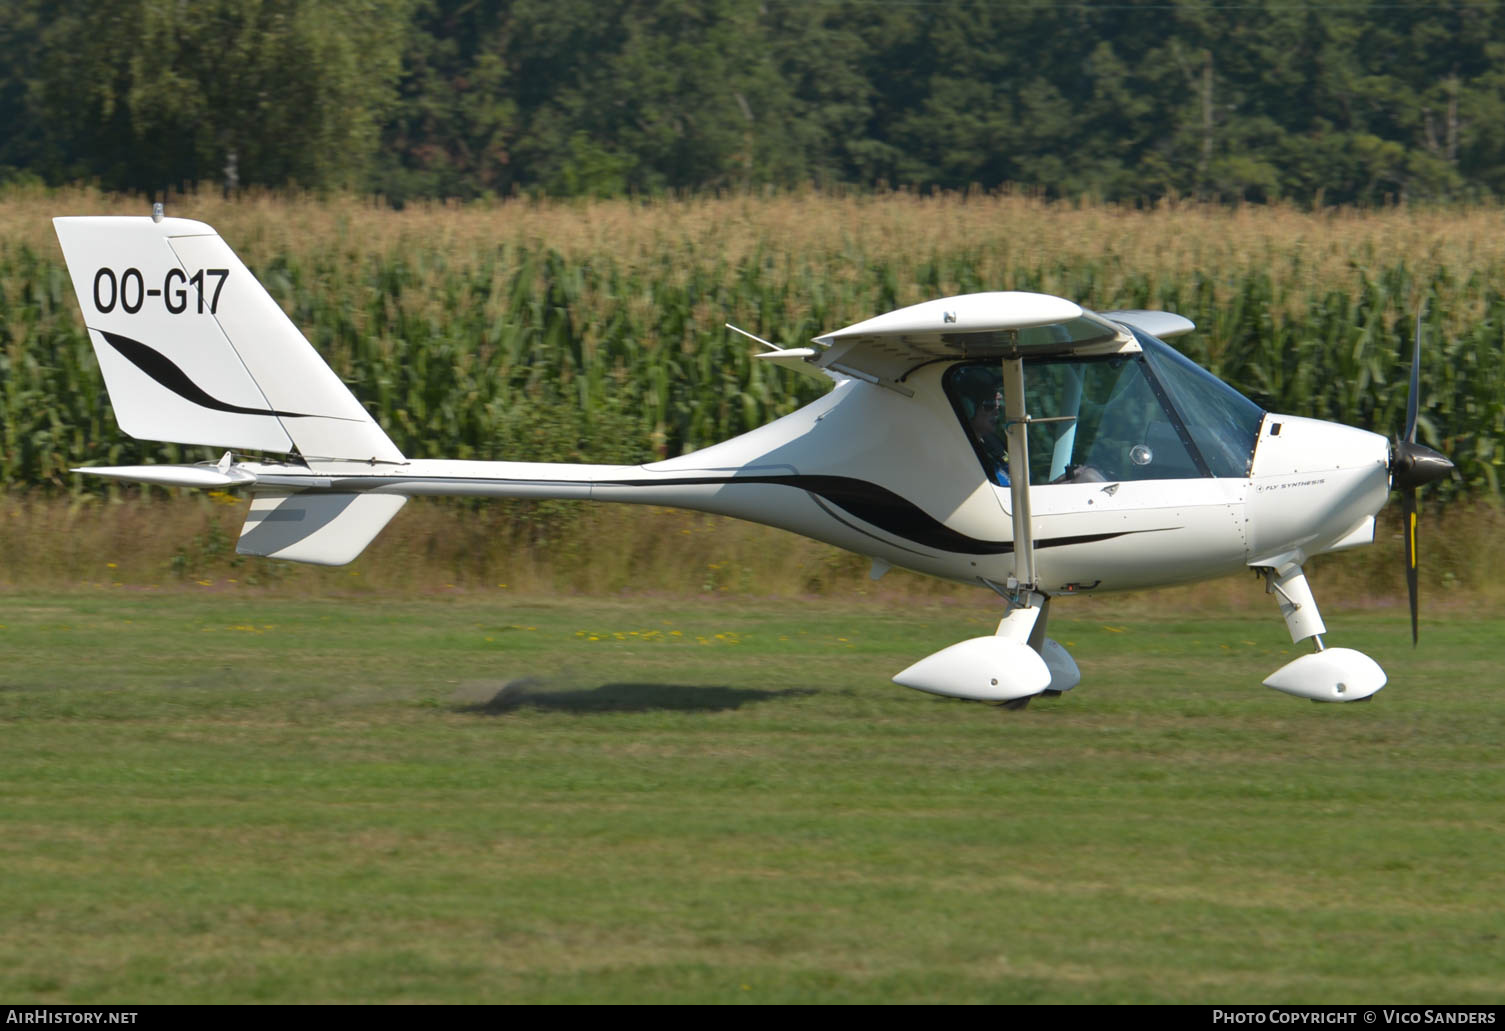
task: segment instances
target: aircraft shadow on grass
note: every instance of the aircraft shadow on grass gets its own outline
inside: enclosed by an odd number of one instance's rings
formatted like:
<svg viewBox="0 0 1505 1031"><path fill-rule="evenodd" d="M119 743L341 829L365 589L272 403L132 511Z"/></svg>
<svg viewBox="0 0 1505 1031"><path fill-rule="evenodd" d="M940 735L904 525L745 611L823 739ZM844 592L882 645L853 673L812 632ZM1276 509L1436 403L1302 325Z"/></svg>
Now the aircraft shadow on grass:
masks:
<svg viewBox="0 0 1505 1031"><path fill-rule="evenodd" d="M456 711L484 715L499 715L526 708L538 710L579 713L668 711L707 712L734 710L748 704L770 701L780 698L807 696L817 692L810 689L767 690L713 686L652 683L611 683L588 689L549 689L538 681L525 679L506 683L487 699L456 705Z"/></svg>

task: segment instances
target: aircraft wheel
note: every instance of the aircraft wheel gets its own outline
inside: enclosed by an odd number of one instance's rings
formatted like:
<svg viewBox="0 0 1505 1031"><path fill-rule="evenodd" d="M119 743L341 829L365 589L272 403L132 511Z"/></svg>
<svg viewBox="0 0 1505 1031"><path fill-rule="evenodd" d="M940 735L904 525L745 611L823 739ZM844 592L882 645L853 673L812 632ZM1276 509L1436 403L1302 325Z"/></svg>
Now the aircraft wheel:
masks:
<svg viewBox="0 0 1505 1031"><path fill-rule="evenodd" d="M1027 708L1033 696L1025 696L1020 698L1014 699L1001 703L1000 707L1010 711L1020 711Z"/></svg>

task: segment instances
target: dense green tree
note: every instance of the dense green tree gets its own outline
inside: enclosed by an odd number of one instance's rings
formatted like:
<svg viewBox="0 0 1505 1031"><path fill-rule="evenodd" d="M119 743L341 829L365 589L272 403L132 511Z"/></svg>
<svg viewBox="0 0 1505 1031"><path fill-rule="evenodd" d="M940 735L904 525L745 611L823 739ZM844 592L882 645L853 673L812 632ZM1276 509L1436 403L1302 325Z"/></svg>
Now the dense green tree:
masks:
<svg viewBox="0 0 1505 1031"><path fill-rule="evenodd" d="M58 0L0 0L0 176L98 180L108 186L149 190L190 183L340 185L380 191L393 199L530 192L575 195L800 185L961 189L1014 184L1046 194L1147 202L1170 194L1222 201L1353 203L1500 196L1505 179L1505 0L1431 0L1424 4L1293 5L1283 0L1126 0L1053 6L1010 0L821 0Z"/></svg>
<svg viewBox="0 0 1505 1031"><path fill-rule="evenodd" d="M152 0L67 0L56 6L41 40L48 54L41 73L41 105L64 141L69 171L99 177L106 185L149 190L204 181L237 185L360 185L368 173L378 130L388 111L408 16L406 0Z"/></svg>
<svg viewBox="0 0 1505 1031"><path fill-rule="evenodd" d="M58 171L51 167L56 152L47 137L47 121L40 113L38 73L42 55L41 39L45 20L44 5L38 0L11 0L0 4L0 54L7 55L0 62L0 182L15 178L42 177Z"/></svg>
<svg viewBox="0 0 1505 1031"><path fill-rule="evenodd" d="M506 16L511 5L499 0L420 0L404 48L399 100L384 132L372 185L395 202L412 195L468 198L508 190L514 181L511 150L516 136L517 110L515 87L505 47Z"/></svg>
<svg viewBox="0 0 1505 1031"><path fill-rule="evenodd" d="M736 0L520 0L512 6L510 43L518 73L522 118L518 150L525 184L558 193L603 193L739 186L772 179L778 164L765 146L768 130L777 125L790 93L759 49L767 34L761 8Z"/></svg>
<svg viewBox="0 0 1505 1031"><path fill-rule="evenodd" d="M873 80L882 76L870 63L874 50L868 36L893 33L898 19L893 13L851 0L814 4L796 0L770 0L761 7L757 37L746 41L735 58L760 85L747 112L748 128L756 142L754 171L761 180L782 185L814 185L822 187L874 182L874 150L873 122L878 90Z"/></svg>

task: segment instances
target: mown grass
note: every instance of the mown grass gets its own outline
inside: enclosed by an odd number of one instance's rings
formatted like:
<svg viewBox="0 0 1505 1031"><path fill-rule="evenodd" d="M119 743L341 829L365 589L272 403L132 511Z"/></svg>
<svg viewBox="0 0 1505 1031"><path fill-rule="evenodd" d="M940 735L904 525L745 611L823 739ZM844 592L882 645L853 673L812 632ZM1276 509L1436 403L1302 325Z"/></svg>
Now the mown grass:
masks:
<svg viewBox="0 0 1505 1031"><path fill-rule="evenodd" d="M1453 614L1424 623L1422 650L1410 650L1401 610L1327 612L1333 640L1375 654L1393 680L1372 704L1319 708L1258 686L1293 650L1275 613L1186 615L1086 598L1057 609L1052 630L1080 659L1085 683L1070 696L1016 713L922 696L886 680L915 657L992 627L985 599L869 605L695 599L556 600L478 596L301 600L223 584L216 589L0 595L0 993L38 1002L405 1001L1171 1001L1499 1001L1502 888L1498 618Z"/></svg>

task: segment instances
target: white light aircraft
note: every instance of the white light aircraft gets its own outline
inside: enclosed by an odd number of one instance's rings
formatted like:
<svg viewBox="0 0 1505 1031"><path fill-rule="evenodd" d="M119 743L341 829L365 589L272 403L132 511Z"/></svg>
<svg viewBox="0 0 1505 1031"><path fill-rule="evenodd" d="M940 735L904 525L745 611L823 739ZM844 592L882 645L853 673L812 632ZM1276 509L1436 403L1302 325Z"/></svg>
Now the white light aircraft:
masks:
<svg viewBox="0 0 1505 1031"><path fill-rule="evenodd" d="M412 495L581 499L682 507L768 524L868 556L876 578L893 566L991 589L1008 603L995 634L957 643L911 665L893 680L926 692L1022 707L1032 696L1069 690L1081 679L1073 657L1045 634L1051 601L1060 596L1190 582L1252 568L1263 575L1294 640L1315 646L1264 680L1281 691L1319 701L1366 700L1387 682L1377 662L1353 649L1323 646L1325 628L1302 568L1310 557L1369 543L1392 485L1402 493L1414 641L1416 622L1415 490L1452 469L1448 459L1416 442L1420 325L1405 432L1394 444L1374 432L1263 410L1161 341L1194 330L1185 317L1154 311L1091 312L1068 300L1034 293L988 292L928 301L825 334L805 347L767 347L757 358L833 384L821 399L752 432L690 454L640 466L412 459L397 448L215 230L200 222L161 217L64 217L54 223L119 425L133 437L230 448L217 463L79 469L93 475L170 486L248 490L252 498L238 552L333 566L354 560ZM236 450L287 458L237 458Z"/></svg>

